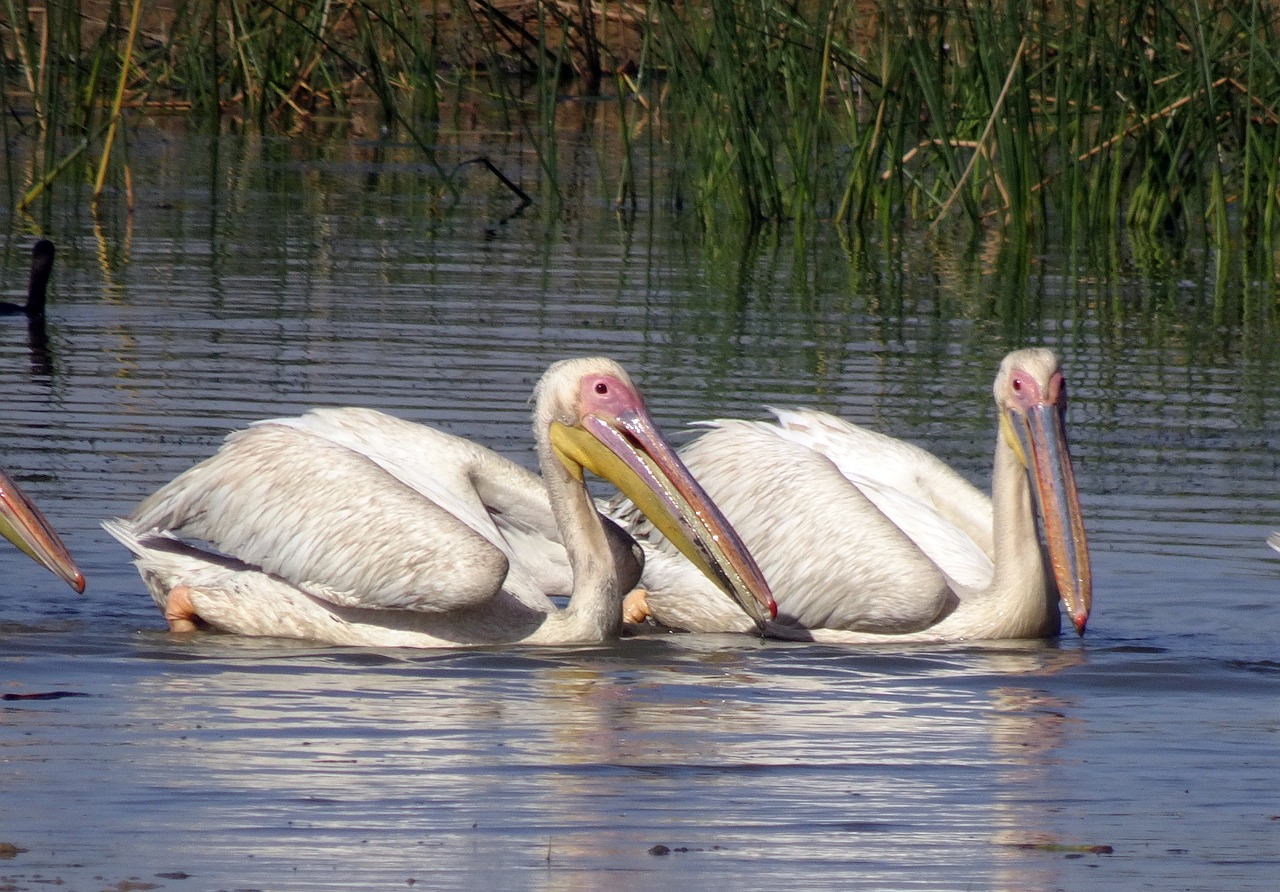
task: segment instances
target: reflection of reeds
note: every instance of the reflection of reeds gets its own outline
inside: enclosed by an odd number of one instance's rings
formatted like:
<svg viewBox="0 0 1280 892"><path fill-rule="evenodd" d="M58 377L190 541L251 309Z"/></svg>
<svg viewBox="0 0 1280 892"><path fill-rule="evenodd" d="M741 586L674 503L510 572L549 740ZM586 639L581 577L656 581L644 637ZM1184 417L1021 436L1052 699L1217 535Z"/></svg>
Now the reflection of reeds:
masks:
<svg viewBox="0 0 1280 892"><path fill-rule="evenodd" d="M1268 233L1276 225L1280 185L1280 10L1268 1L1079 0L1050 4L867 0L782 3L775 0L708 0L599 3L575 0L175 0L170 12L146 12L135 42L128 15L140 5L100 0L41 5L29 0L0 0L8 21L0 29L5 110L46 133L43 174L55 170L87 135L102 180L118 115L143 106L186 110L205 119L227 114L259 128L289 132L372 104L385 126L402 127L428 152L446 90L465 102L496 104L523 127L538 155L545 194L557 194L557 104L565 78L577 78L587 92L619 84L626 153L642 127L677 161L673 204L694 207L705 220L833 219L888 228L898 221L956 219L1017 234L1057 227L1072 235L1115 233L1118 226L1154 234L1202 229L1220 245L1239 233ZM607 189L624 201L633 187L631 157Z"/></svg>

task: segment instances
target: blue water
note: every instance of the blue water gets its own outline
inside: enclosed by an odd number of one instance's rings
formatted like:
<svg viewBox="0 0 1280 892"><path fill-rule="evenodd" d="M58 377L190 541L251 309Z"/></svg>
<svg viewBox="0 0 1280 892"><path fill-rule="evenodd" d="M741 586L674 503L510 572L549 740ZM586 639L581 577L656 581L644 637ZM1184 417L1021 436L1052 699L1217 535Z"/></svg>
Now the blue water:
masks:
<svg viewBox="0 0 1280 892"><path fill-rule="evenodd" d="M663 214L630 220L588 195L554 216L542 204L509 221L499 196L440 215L414 166L227 142L214 152L172 134L131 146L136 208L95 217L68 197L45 208L43 229L60 247L43 353L18 319L0 327L3 462L59 527L90 582L78 598L13 550L0 554L0 694L74 694L0 701L0 841L21 849L0 862L0 883L11 889L102 889L126 882L175 889L571 888L1142 889L1272 889L1280 872L1280 556L1263 542L1280 523L1280 350L1271 327L1222 313L1209 265L1154 279L1124 268L1089 277L1050 251L1016 285L967 244L877 244L853 253L830 231L754 242L734 233L705 237ZM853 649L690 634L647 637L592 648L458 652L371 651L218 635L171 637L125 554L98 526L215 449L226 433L250 421L325 405L371 405L465 435L532 466L527 403L533 382L553 358L603 352L630 368L671 436L699 417L762 415L762 405L813 405L927 446L985 486L995 431L989 384L1004 352L1031 342L1058 349L1071 390L1070 429L1094 561L1095 609L1086 638L979 646ZM0 255L0 286L12 294L24 286L30 223L11 215Z"/></svg>

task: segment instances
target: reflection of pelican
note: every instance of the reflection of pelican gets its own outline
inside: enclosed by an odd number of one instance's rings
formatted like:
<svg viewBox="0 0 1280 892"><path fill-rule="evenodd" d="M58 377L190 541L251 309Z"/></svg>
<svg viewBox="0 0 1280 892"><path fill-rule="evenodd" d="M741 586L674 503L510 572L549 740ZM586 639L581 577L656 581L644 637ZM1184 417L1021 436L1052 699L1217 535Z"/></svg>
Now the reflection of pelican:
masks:
<svg viewBox="0 0 1280 892"><path fill-rule="evenodd" d="M55 245L47 239L41 239L33 245L26 304L20 305L0 301L0 315L10 315L23 314L33 319L44 317L47 286L54 265Z"/></svg>
<svg viewBox="0 0 1280 892"><path fill-rule="evenodd" d="M767 586L735 534L661 438L624 370L606 359L582 359L552 365L537 387L534 428L543 480L495 454L464 440L367 410L319 410L299 418L265 422L232 436L216 455L186 472L146 500L127 521L108 521L106 528L135 553L141 574L175 629L190 629L195 619L238 633L308 638L343 644L431 646L506 642L549 644L599 641L619 632L621 596L639 576L638 554L625 534L598 516L583 481L584 468L616 483L727 593L760 619L774 608ZM177 533L210 543L216 552L176 539ZM557 610L547 595L568 594L568 606Z"/></svg>
<svg viewBox="0 0 1280 892"><path fill-rule="evenodd" d="M85 589L84 577L55 531L35 505L6 474L0 471L0 533L30 557L51 571L79 593Z"/></svg>
<svg viewBox="0 0 1280 892"><path fill-rule="evenodd" d="M993 388L1000 415L990 500L927 451L815 411L779 411L777 424L723 420L681 452L684 459L750 547L778 599L781 624L815 630L814 639L851 642L1045 637L1059 632L1059 596L1079 633L1085 630L1092 590L1086 542L1064 427L1066 388L1053 353L1035 348L1011 353L1003 362ZM746 629L748 624L731 603L703 584L630 509L620 516L649 544L643 584L648 591L627 602L629 620L648 615L666 625L704 631ZM1039 545L1034 494L1048 550Z"/></svg>
<svg viewBox="0 0 1280 892"><path fill-rule="evenodd" d="M1274 532L1267 538L1267 542L1274 550L1280 551L1280 532Z"/></svg>

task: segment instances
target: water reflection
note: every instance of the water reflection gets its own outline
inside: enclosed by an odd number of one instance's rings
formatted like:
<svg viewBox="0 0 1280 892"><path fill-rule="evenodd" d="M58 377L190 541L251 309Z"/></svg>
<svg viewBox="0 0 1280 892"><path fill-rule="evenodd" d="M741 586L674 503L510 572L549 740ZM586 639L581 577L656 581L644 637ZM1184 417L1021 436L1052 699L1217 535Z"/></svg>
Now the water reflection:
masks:
<svg viewBox="0 0 1280 892"><path fill-rule="evenodd" d="M290 875L299 883L351 881L354 876L393 876L454 887L530 870L527 886L594 889L606 875L628 886L676 867L685 878L746 865L764 881L828 888L853 871L868 885L963 883L984 888L1033 889L1046 882L1044 856L1009 844L1063 837L1040 823L1045 801L1061 801L1058 742L1080 706L1037 690L1037 678L1071 671L1083 654L1044 647L912 655L866 655L809 647L732 646L683 637L572 651L422 655L317 649L212 636L180 663L155 648L133 689L98 700L91 715L63 714L99 740L91 757L74 770L50 768L38 749L6 747L14 794L37 782L62 790L85 774L114 780L72 796L86 817L112 813L119 852L106 864L153 863L157 871L235 868L242 878ZM202 827L201 857L160 845L175 823ZM21 725L8 724L0 742L21 740ZM655 844L672 849L671 862L648 853Z"/></svg>
<svg viewBox="0 0 1280 892"><path fill-rule="evenodd" d="M28 345L30 360L30 373L34 379L47 379L52 377L54 368L48 335L44 318L40 317L27 320Z"/></svg>

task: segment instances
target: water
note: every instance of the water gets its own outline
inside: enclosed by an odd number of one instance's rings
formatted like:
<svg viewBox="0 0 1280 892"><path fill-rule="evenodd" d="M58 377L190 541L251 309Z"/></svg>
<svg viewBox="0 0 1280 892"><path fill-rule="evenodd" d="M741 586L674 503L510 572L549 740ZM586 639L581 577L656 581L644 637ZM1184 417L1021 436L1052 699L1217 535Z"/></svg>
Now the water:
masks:
<svg viewBox="0 0 1280 892"><path fill-rule="evenodd" d="M79 598L11 549L0 556L7 579L0 611L0 694L69 694L0 702L0 838L4 887L221 889L538 888L1181 889L1271 889L1280 864L1279 556L1262 542L1280 523L1280 351L1266 326L1223 321L1208 269L1118 269L1104 281L1076 276L1062 254L1031 259L1032 275L1014 284L984 246L904 244L851 253L828 231L805 234L801 251L731 235L704 240L663 214L621 220L586 188L550 223L535 210L509 220L510 199L498 192L446 214L410 155L228 141L213 147L170 132L131 144L136 210L131 219L109 202L100 218L68 198L42 212L59 249L45 350L34 349L20 321L0 327L4 463L58 525L90 582ZM981 646L851 649L718 636L662 636L578 649L406 653L219 636L171 637L122 550L97 526L215 449L225 434L252 420L324 405L370 405L466 435L531 466L528 396L537 375L556 357L605 352L632 370L667 432L714 415L760 417L762 404L813 405L929 446L985 486L994 432L990 382L1005 351L1033 341L1059 350L1071 389L1070 427L1093 555L1096 607L1087 638ZM20 290L32 237L10 216L0 286ZM1008 303L1010 288L1032 294L1026 307Z"/></svg>

